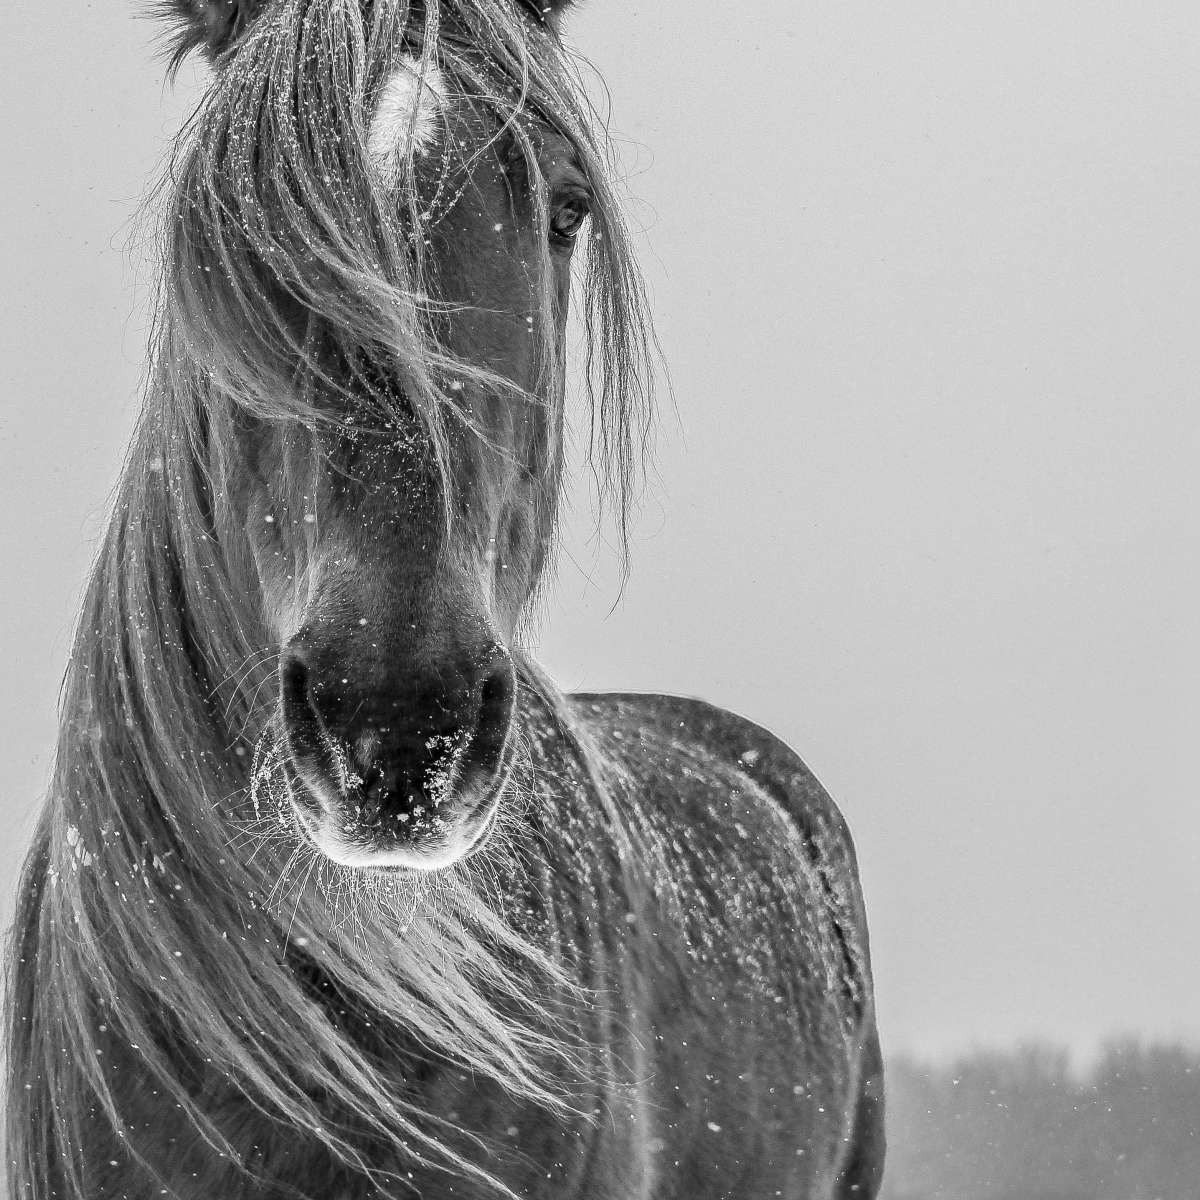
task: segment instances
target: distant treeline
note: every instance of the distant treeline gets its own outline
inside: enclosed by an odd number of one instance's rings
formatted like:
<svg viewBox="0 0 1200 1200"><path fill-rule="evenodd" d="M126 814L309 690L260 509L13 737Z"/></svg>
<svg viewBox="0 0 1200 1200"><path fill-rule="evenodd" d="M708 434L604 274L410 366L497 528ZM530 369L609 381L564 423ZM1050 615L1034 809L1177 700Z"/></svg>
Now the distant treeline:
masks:
<svg viewBox="0 0 1200 1200"><path fill-rule="evenodd" d="M1108 1044L1089 1071L1074 1074L1066 1050L1032 1045L1009 1052L976 1052L947 1066L932 1067L901 1056L888 1062L888 1164L883 1200L1200 1200L1200 1052L1173 1045L1148 1045L1132 1039Z"/></svg>

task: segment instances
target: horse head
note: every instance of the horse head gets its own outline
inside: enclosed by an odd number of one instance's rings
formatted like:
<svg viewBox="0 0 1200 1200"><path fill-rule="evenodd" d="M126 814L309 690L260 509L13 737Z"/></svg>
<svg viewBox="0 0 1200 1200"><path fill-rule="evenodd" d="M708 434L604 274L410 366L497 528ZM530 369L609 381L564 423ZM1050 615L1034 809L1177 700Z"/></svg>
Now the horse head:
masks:
<svg viewBox="0 0 1200 1200"><path fill-rule="evenodd" d="M216 74L177 174L169 272L171 363L190 362L195 388L172 387L202 435L218 535L257 586L259 618L280 652L274 736L298 825L322 853L346 866L436 868L455 862L481 843L496 815L514 757L515 644L543 575L554 535L563 463L564 346L573 254L587 241L589 324L610 367L601 386L602 444L623 478L628 466L639 290L584 107L571 88L556 25L563 4L525 6L317 0L235 3L183 4L188 20L180 46L206 45Z"/></svg>

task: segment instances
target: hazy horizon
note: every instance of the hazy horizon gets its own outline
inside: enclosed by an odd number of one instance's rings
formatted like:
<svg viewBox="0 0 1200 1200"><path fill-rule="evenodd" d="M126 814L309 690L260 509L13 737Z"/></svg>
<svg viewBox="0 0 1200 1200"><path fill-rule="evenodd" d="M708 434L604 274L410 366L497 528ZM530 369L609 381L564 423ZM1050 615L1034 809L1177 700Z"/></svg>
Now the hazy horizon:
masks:
<svg viewBox="0 0 1200 1200"><path fill-rule="evenodd" d="M604 77L679 415L664 405L656 473L634 535L633 575L619 605L616 557L595 541L581 478L542 638L542 656L562 685L699 694L767 725L797 749L840 803L856 836L870 916L882 1028L887 1048L931 1055L1038 1036L1089 1054L1108 1033L1200 1041L1200 962L1185 950L1200 893L1200 813L1190 762L1200 720L1200 513L1194 483L1200 440L1200 228L1200 13L1182 4L1115 4L1085 15L1063 2L989 7L924 2L895 11L854 3L833 9L769 0L740 21L712 2L683 11L589 0L570 23L571 37ZM28 10L0 52L4 109L7 376L0 405L3 698L2 923L53 750L55 701L80 592L138 401L149 279L130 233L140 203L197 89L189 67L172 93L152 55L153 26L128 7Z"/></svg>

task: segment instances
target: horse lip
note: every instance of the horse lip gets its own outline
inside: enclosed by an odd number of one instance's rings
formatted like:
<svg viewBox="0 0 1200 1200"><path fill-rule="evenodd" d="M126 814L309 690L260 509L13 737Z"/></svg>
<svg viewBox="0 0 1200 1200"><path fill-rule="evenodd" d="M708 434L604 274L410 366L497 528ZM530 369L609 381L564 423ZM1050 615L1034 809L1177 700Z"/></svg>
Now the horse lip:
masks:
<svg viewBox="0 0 1200 1200"><path fill-rule="evenodd" d="M389 846L356 845L340 838L335 830L341 819L340 806L347 803L349 795L345 788L336 787L336 802L327 801L325 791L335 791L309 779L308 771L289 753L292 769L302 795L317 802L307 804L293 792L291 804L302 833L318 851L333 861L354 869L431 871L450 866L481 851L495 828L501 804L515 765L513 738L506 737L500 759L475 802L452 818L450 836L432 843L418 840L408 843L398 841ZM453 854L447 858L445 852L453 846Z"/></svg>

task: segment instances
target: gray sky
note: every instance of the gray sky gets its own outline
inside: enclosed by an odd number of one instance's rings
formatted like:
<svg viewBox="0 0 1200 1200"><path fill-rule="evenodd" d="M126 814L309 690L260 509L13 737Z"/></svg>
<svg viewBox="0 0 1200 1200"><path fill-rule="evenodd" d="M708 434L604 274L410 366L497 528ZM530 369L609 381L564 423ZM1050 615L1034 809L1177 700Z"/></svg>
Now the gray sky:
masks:
<svg viewBox="0 0 1200 1200"><path fill-rule="evenodd" d="M590 536L585 488L545 624L544 657L564 685L698 693L769 725L797 748L839 800L856 833L871 913L882 1022L889 1045L931 1052L1040 1034L1086 1050L1109 1030L1200 1038L1195 913L1200 910L1200 813L1192 759L1200 721L1200 515L1195 482L1200 439L1200 13L1188 2L859 3L643 4L591 0L571 28L606 79L679 411L662 422L658 475L637 534L633 579L617 610L614 561ZM112 4L25 6L1 48L5 375L0 387L0 614L3 911L52 752L54 704L82 583L135 408L146 324L132 217L194 92L189 71L171 95L150 55L151 26Z"/></svg>

